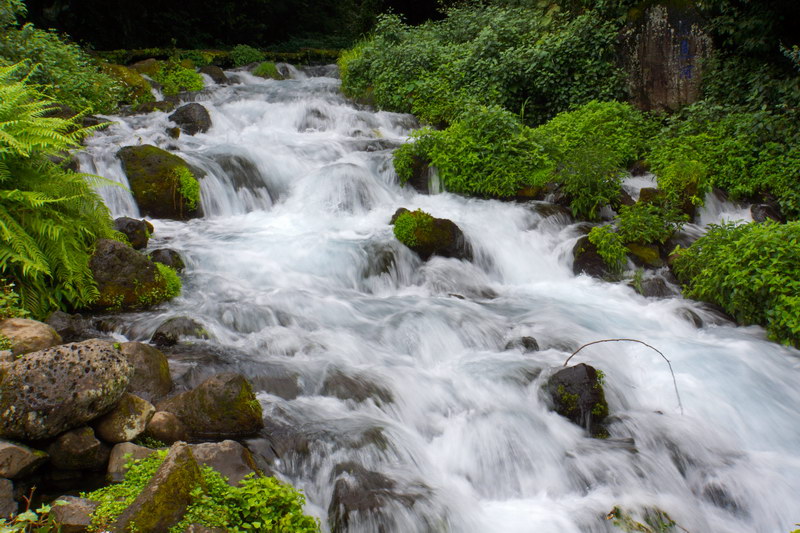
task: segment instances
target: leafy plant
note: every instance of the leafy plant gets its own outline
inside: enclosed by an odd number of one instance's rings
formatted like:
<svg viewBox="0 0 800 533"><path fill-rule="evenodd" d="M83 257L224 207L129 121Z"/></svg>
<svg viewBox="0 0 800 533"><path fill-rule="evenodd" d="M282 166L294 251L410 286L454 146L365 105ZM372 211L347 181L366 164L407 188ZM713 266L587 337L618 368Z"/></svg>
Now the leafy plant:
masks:
<svg viewBox="0 0 800 533"><path fill-rule="evenodd" d="M618 215L615 220L618 232L623 242L628 243L651 244L664 244L686 221L688 217L677 209L667 203L659 204L638 202L631 206L621 206Z"/></svg>
<svg viewBox="0 0 800 533"><path fill-rule="evenodd" d="M283 77L278 70L274 62L261 62L253 71L253 74L257 76L265 78L278 79L278 80L283 79Z"/></svg>
<svg viewBox="0 0 800 533"><path fill-rule="evenodd" d="M0 533L57 533L61 531L61 525L56 522L54 518L50 513L52 509L52 505L46 505L42 505L35 510L30 509L33 489L30 495L22 498L26 501L26 510L10 518L0 518ZM58 500L53 505L62 505L63 501Z"/></svg>
<svg viewBox="0 0 800 533"><path fill-rule="evenodd" d="M592 228L588 235L589 241L596 246L598 253L606 264L611 272L617 274L621 273L627 262L627 250L622 239L619 234L614 232L610 225L604 225Z"/></svg>
<svg viewBox="0 0 800 533"><path fill-rule="evenodd" d="M160 68L158 72L153 77L154 81L162 85L162 90L165 95L174 95L186 91L198 91L203 89L204 85L202 76L193 69L186 68L178 63L170 62Z"/></svg>
<svg viewBox="0 0 800 533"><path fill-rule="evenodd" d="M242 44L236 46L232 49L230 54L234 64L234 66L239 67L256 62L260 62L264 60L264 54L260 51L248 45Z"/></svg>
<svg viewBox="0 0 800 533"><path fill-rule="evenodd" d="M19 294L14 289L14 284L4 279L0 278L0 320L8 318L21 318L26 317L29 313L21 307Z"/></svg>
<svg viewBox="0 0 800 533"><path fill-rule="evenodd" d="M184 198L186 207L190 210L195 210L200 201L200 188L199 183L190 169L184 166L176 166L172 171L177 182L180 195Z"/></svg>
<svg viewBox="0 0 800 533"><path fill-rule="evenodd" d="M656 508L647 508L639 513L631 513L618 507L614 507L609 513L605 519L611 520L613 525L625 532L630 533L669 533L678 531L679 528L684 531L666 512Z"/></svg>

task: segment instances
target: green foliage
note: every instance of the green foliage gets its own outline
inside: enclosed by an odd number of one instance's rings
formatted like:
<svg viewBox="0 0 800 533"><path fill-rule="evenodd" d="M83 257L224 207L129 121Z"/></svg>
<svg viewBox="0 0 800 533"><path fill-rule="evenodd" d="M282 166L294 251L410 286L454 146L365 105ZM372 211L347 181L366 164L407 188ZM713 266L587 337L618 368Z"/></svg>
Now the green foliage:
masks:
<svg viewBox="0 0 800 533"><path fill-rule="evenodd" d="M154 81L162 85L162 90L165 95L174 95L186 91L198 91L203 89L204 85L202 76L193 69L186 68L175 62L170 62L160 68L158 72L153 77Z"/></svg>
<svg viewBox="0 0 800 533"><path fill-rule="evenodd" d="M0 533L57 533L61 531L61 527L50 513L52 509L52 505L42 505L34 511L28 507L25 511L10 518L0 518ZM53 505L58 505L65 502L57 501ZM26 501L30 502L29 497Z"/></svg>
<svg viewBox="0 0 800 533"><path fill-rule="evenodd" d="M165 447L168 445L162 441L149 436L144 435L140 435L135 439L132 442L137 445L153 449L156 449Z"/></svg>
<svg viewBox="0 0 800 533"><path fill-rule="evenodd" d="M0 67L0 235L0 275L14 283L20 292L20 306L36 317L42 317L55 308L74 308L86 306L99 296L88 265L94 243L97 238L116 238L109 213L99 196L92 190L87 179L97 182L99 178L78 174L63 168L49 159L77 146L79 141L91 130L79 128L72 119L48 118L43 117L52 108L43 95L29 85L27 76L22 76L24 81L13 81L23 73L23 66L18 65L10 67Z"/></svg>
<svg viewBox="0 0 800 533"><path fill-rule="evenodd" d="M284 78L278 71L276 66L274 62L265 61L261 63L253 70L253 74L257 76L265 78L277 79L279 80Z"/></svg>
<svg viewBox="0 0 800 533"><path fill-rule="evenodd" d="M409 247L413 247L422 244L426 240L425 236L431 232L434 220L430 214L419 209L418 210L405 212L399 215L394 224L393 232L396 238L402 243Z"/></svg>
<svg viewBox="0 0 800 533"><path fill-rule="evenodd" d="M29 313L21 307L19 294L14 291L14 284L8 282L4 279L0 278L0 320L8 318L25 318Z"/></svg>
<svg viewBox="0 0 800 533"><path fill-rule="evenodd" d="M241 44L234 47L231 51L231 57L235 66L238 67L256 62L260 62L264 60L264 53L248 45Z"/></svg>
<svg viewBox="0 0 800 533"><path fill-rule="evenodd" d="M684 285L686 296L718 304L741 323L764 325L773 340L800 347L800 274L800 222L791 222L783 225L767 222L762 224L749 224L738 226L731 224L712 226L707 234L687 248L678 250L679 255L673 266L675 272Z"/></svg>
<svg viewBox="0 0 800 533"><path fill-rule="evenodd" d="M180 195L184 198L186 207L190 210L195 210L200 201L200 186L198 181L193 174L190 169L184 166L178 166L171 170L177 180Z"/></svg>
<svg viewBox="0 0 800 533"><path fill-rule="evenodd" d="M638 202L631 206L621 206L615 221L618 233L623 242L627 243L650 244L663 244L687 221L688 217L667 203L661 204L654 204Z"/></svg>
<svg viewBox="0 0 800 533"><path fill-rule="evenodd" d="M612 227L608 225L593 227L588 235L588 240L597 247L597 251L608 267L611 272L617 274L621 273L627 262L627 250L619 234L613 231Z"/></svg>
<svg viewBox="0 0 800 533"><path fill-rule="evenodd" d="M156 284L153 289L143 292L138 297L138 303L144 306L154 305L154 304L177 297L180 293L182 288L182 283L176 271L170 267L161 263L154 263L157 273L155 277Z"/></svg>
<svg viewBox="0 0 800 533"><path fill-rule="evenodd" d="M614 507L607 516L606 520L612 520L612 524L626 533L672 533L680 530L687 531L681 527L665 512L657 508L646 508L642 511L635 513L629 512L618 507Z"/></svg>

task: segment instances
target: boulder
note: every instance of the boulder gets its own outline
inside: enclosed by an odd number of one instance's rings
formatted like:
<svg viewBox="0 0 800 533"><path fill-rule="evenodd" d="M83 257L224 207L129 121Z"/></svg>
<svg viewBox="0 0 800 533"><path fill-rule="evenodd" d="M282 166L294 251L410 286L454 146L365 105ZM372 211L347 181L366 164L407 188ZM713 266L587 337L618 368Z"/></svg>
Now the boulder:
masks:
<svg viewBox="0 0 800 533"><path fill-rule="evenodd" d="M85 319L79 314L70 314L57 310L52 313L45 322L56 331L61 338L63 342L72 342L84 340L85 331L90 327L89 321Z"/></svg>
<svg viewBox="0 0 800 533"><path fill-rule="evenodd" d="M196 460L199 464L209 466L227 478L230 485L235 486L249 474L254 473L261 474L252 453L246 448L234 440L225 440L221 442L198 444L192 446L192 451Z"/></svg>
<svg viewBox="0 0 800 533"><path fill-rule="evenodd" d="M645 279L638 283L629 283L629 286L633 287L641 296L656 298L663 298L670 297L675 295L665 280L661 277L651 278Z"/></svg>
<svg viewBox="0 0 800 533"><path fill-rule="evenodd" d="M21 444L0 440L0 478L7 478L11 479L28 477L31 474L47 461L49 455L44 452L30 448Z"/></svg>
<svg viewBox="0 0 800 533"><path fill-rule="evenodd" d="M225 85L230 82L226 75L220 67L215 65L207 65L199 68L199 73L208 75L216 84L221 85Z"/></svg>
<svg viewBox="0 0 800 533"><path fill-rule="evenodd" d="M402 212L398 211L394 218L395 234L401 242L420 256L424 261L434 255L468 260L472 259L472 250L460 228L454 223L447 219L436 218L420 210Z"/></svg>
<svg viewBox="0 0 800 533"><path fill-rule="evenodd" d="M133 523L138 531L153 533L164 533L181 520L192 500L191 494L195 487L204 486L201 472L189 446L183 442L173 444L163 462L146 486L133 502L119 517L113 527L113 531L120 532L129 531Z"/></svg>
<svg viewBox="0 0 800 533"><path fill-rule="evenodd" d="M172 389L173 385L168 362L166 356L159 350L147 344L136 342L127 342L120 345L120 350L134 369L127 391L140 397L150 402L156 402L168 394Z"/></svg>
<svg viewBox="0 0 800 533"><path fill-rule="evenodd" d="M9 318L4 320L0 321L0 334L8 338L11 343L11 352L16 356L52 347L61 344L62 340L56 331L50 326L46 324L35 320L20 318Z"/></svg>
<svg viewBox="0 0 800 533"><path fill-rule="evenodd" d="M190 436L189 430L183 422L175 415L169 412L163 411L157 411L151 419L145 431L145 436L170 444L183 440L189 440Z"/></svg>
<svg viewBox="0 0 800 533"><path fill-rule="evenodd" d="M592 435L599 436L603 434L602 422L608 414L608 406L605 400L601 377L594 367L582 363L574 366L563 368L550 377L547 383L547 391L553 403L556 412L589 431Z"/></svg>
<svg viewBox="0 0 800 533"><path fill-rule="evenodd" d="M176 106L176 102L165 100L155 101L146 102L133 106L122 114L125 115L131 115L146 114L156 112L170 112L174 110Z"/></svg>
<svg viewBox="0 0 800 533"><path fill-rule="evenodd" d="M123 148L116 154L122 161L133 195L142 214L149 217L183 220L199 216L197 199L191 198L193 186L182 182L180 174L191 170L183 159L171 153L151 145L136 145Z"/></svg>
<svg viewBox="0 0 800 533"><path fill-rule="evenodd" d="M148 423L155 412L155 407L149 402L139 397L126 392L112 410L95 421L95 430L100 438L109 443L117 443L131 441L143 433Z"/></svg>
<svg viewBox="0 0 800 533"><path fill-rule="evenodd" d="M0 518L7 518L16 513L18 509L18 506L14 498L14 488L12 483L9 479L0 478Z"/></svg>
<svg viewBox="0 0 800 533"><path fill-rule="evenodd" d="M210 116L206 108L200 104L196 103L189 103L178 108L174 113L169 116L169 119L176 123L184 133L191 135L198 133L204 133L208 131L212 124Z"/></svg>
<svg viewBox="0 0 800 533"><path fill-rule="evenodd" d="M133 248L137 250L145 248L151 235L154 231L152 224L145 220L139 220L129 217L119 217L114 220L114 229L124 234Z"/></svg>
<svg viewBox="0 0 800 533"><path fill-rule="evenodd" d="M596 278L603 279L610 277L611 273L607 264L599 254L595 245L589 241L588 236L582 236L577 242L573 249L573 271L574 275L585 274Z"/></svg>
<svg viewBox="0 0 800 533"><path fill-rule="evenodd" d="M773 220L779 223L783 223L785 220L780 211L780 207L770 204L755 204L750 207L751 216L755 222L764 222L767 220Z"/></svg>
<svg viewBox="0 0 800 533"><path fill-rule="evenodd" d="M412 162L411 175L405 182L404 185L409 186L418 192L424 194L430 194L430 162L427 160L417 155L411 155Z"/></svg>
<svg viewBox="0 0 800 533"><path fill-rule="evenodd" d="M83 427L61 434L48 448L51 464L56 468L66 470L105 470L110 454L110 448L97 439L93 430L89 427Z"/></svg>
<svg viewBox="0 0 800 533"><path fill-rule="evenodd" d="M144 74L151 77L157 73L161 69L162 62L159 61L153 58L148 58L150 59L141 60L132 64L129 68L141 74Z"/></svg>
<svg viewBox="0 0 800 533"><path fill-rule="evenodd" d="M186 425L193 438L211 438L215 439L232 438L249 435L259 431L264 425L261 406L254 394L250 384L242 375L231 373L223 373L210 378L191 390L180 394L159 404L158 410L173 413Z"/></svg>
<svg viewBox="0 0 800 533"><path fill-rule="evenodd" d="M528 353L532 352L539 351L539 347L538 343L535 338L528 336L522 336L524 337L517 338L510 341L506 344L504 349L507 350L518 349L524 353Z"/></svg>
<svg viewBox="0 0 800 533"><path fill-rule="evenodd" d="M82 342L67 344L32 353L9 364L4 373L0 374L0 437L33 440L53 437L70 429L78 427L110 410L119 400L128 386L133 370L121 352L108 342L94 339Z"/></svg>
<svg viewBox="0 0 800 533"><path fill-rule="evenodd" d="M127 471L126 464L133 460L140 460L150 456L155 450L128 442L117 444L112 448L108 462L107 469L107 479L111 482L122 482Z"/></svg>
<svg viewBox="0 0 800 533"><path fill-rule="evenodd" d="M158 249L149 253L150 260L156 263L160 263L170 267L179 273L183 271L185 267L185 263L179 253L171 249Z"/></svg>
<svg viewBox="0 0 800 533"><path fill-rule="evenodd" d="M188 337L202 339L208 339L209 335L203 326L194 320L187 317L174 317L165 321L157 328L150 341L159 346L173 346L183 337Z"/></svg>
<svg viewBox="0 0 800 533"><path fill-rule="evenodd" d="M91 522L91 515L98 507L100 503L78 497L65 495L57 498L56 503L52 507L50 514L59 526L59 533L85 533Z"/></svg>
<svg viewBox="0 0 800 533"><path fill-rule="evenodd" d="M137 252L130 247L117 241L106 239L99 239L89 264L100 294L97 301L93 304L96 309L124 310L142 308L157 304L171 296L168 291L167 281L161 274L154 263L145 256Z"/></svg>
<svg viewBox="0 0 800 533"><path fill-rule="evenodd" d="M664 266L664 261L661 257L661 252L658 246L653 244L627 243L626 247L633 262L638 266L650 268L659 268Z"/></svg>
<svg viewBox="0 0 800 533"><path fill-rule="evenodd" d="M393 402L393 397L391 392L363 376L351 376L337 370L326 377L322 387L322 394L335 397L346 400L353 400L360 403L372 398L377 404Z"/></svg>
<svg viewBox="0 0 800 533"><path fill-rule="evenodd" d="M666 199L666 193L662 190L657 188L651 187L646 187L639 190L639 198L638 202L644 204L658 204L663 203Z"/></svg>
<svg viewBox="0 0 800 533"><path fill-rule="evenodd" d="M123 98L126 103L133 104L153 99L150 83L135 69L115 64L106 64L102 67L105 72L110 74L121 81L126 90L126 94Z"/></svg>

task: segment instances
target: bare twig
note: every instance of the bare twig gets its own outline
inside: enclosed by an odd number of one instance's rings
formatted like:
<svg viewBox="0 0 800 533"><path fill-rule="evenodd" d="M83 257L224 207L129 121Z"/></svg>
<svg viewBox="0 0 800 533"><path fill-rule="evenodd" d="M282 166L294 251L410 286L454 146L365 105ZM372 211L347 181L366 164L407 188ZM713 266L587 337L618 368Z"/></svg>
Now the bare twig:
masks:
<svg viewBox="0 0 800 533"><path fill-rule="evenodd" d="M684 412L677 385L676 378L670 361L662 352L650 345L642 341L636 339L618 338L616 339L606 339L589 342L581 346L570 355L565 361L563 366L566 367L570 360L580 351L587 347L595 344L611 342L632 342L641 344L657 352L667 363L671 374L678 403L681 413L684 414Z"/></svg>

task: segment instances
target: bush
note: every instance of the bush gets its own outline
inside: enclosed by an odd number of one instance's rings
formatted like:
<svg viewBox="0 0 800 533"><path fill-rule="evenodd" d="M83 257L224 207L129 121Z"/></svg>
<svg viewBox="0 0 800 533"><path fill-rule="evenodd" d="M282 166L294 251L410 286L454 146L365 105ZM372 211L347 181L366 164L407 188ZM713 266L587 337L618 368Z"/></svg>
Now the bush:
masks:
<svg viewBox="0 0 800 533"><path fill-rule="evenodd" d="M265 57L264 54L260 51L248 45L240 44L233 48L230 55L235 67L243 66L252 63L264 61Z"/></svg>
<svg viewBox="0 0 800 533"><path fill-rule="evenodd" d="M598 253L606 264L611 272L617 274L621 273L627 262L627 250L619 234L614 232L610 225L604 225L592 228L588 235L588 239L597 249Z"/></svg>
<svg viewBox="0 0 800 533"><path fill-rule="evenodd" d="M196 209L200 202L200 186L198 181L190 169L184 166L177 166L171 171L177 180L179 192L185 201L185 205L187 209L192 210Z"/></svg>
<svg viewBox="0 0 800 533"><path fill-rule="evenodd" d="M184 67L177 63L170 62L160 68L152 79L162 85L162 90L165 95L174 95L186 91L198 91L203 89L204 85L202 76L192 69Z"/></svg>
<svg viewBox="0 0 800 533"><path fill-rule="evenodd" d="M631 206L621 206L618 215L615 220L618 232L623 242L627 243L650 244L663 244L686 222L688 217L667 203L661 204L638 203Z"/></svg>
<svg viewBox="0 0 800 533"><path fill-rule="evenodd" d="M284 78L279 72L274 62L261 62L253 71L253 74L260 77L267 78L275 79L279 80Z"/></svg>
<svg viewBox="0 0 800 533"><path fill-rule="evenodd" d="M800 348L800 260L800 222L791 222L784 225L767 222L762 224L749 224L738 226L731 224L712 226L707 234L686 249L679 249L673 269L685 287L685 294L690 297L715 303L743 324L759 324L765 326L771 339Z"/></svg>

